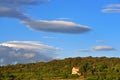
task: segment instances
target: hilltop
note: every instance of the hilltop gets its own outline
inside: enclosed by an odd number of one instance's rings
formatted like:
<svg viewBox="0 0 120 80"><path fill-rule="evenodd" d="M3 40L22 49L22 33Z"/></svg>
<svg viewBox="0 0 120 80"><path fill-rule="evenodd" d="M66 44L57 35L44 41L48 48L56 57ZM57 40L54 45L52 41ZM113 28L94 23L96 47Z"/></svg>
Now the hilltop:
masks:
<svg viewBox="0 0 120 80"><path fill-rule="evenodd" d="M85 79L86 80L120 80L120 58L115 58L97 57L83 57L85 58L79 57L75 57L77 58L66 58L62 60L54 60L47 62L41 62L25 64L21 64L11 65L1 66L0 69L0 80L62 80L79 80L80 76L76 75L72 75L72 68L76 66L79 67L79 72Z"/></svg>

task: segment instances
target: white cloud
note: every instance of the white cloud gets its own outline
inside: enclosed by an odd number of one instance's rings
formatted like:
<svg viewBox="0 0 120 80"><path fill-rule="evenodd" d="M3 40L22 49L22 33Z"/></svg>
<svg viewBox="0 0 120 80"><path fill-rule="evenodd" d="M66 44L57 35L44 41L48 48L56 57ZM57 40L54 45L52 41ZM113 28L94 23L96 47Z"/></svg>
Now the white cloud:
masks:
<svg viewBox="0 0 120 80"><path fill-rule="evenodd" d="M44 44L39 42L25 41L10 41L8 42L7 42L0 44L2 46L6 46L18 49L22 48L27 49L43 49L43 47L47 47L50 48L48 47L53 48L51 46L45 45ZM18 45L19 45L19 46L18 47Z"/></svg>
<svg viewBox="0 0 120 80"><path fill-rule="evenodd" d="M91 47L88 49L80 49L76 51L81 52L85 53L83 52L89 52L102 51L114 51L118 50L111 46L93 46L95 47Z"/></svg>
<svg viewBox="0 0 120 80"><path fill-rule="evenodd" d="M115 13L113 12L118 13L120 12L120 9L118 9L106 8L107 9L103 9L102 12L111 13Z"/></svg>
<svg viewBox="0 0 120 80"><path fill-rule="evenodd" d="M97 51L115 51L116 49L111 46L96 46L92 48L94 49L92 50Z"/></svg>
<svg viewBox="0 0 120 80"><path fill-rule="evenodd" d="M8 41L10 42L1 43L0 46L0 60L2 60L2 65L3 63L6 64L11 64L16 62L19 63L28 63L33 62L44 61L48 61L53 59L57 56L56 52L60 49L58 48L57 48L50 46L46 45L42 43L30 41Z"/></svg>
<svg viewBox="0 0 120 80"><path fill-rule="evenodd" d="M87 26L77 24L72 22L64 21L52 21L41 20L37 21L27 21L21 22L26 25L30 28L38 31L50 32L65 33L77 34L84 33L90 31L90 28Z"/></svg>
<svg viewBox="0 0 120 80"><path fill-rule="evenodd" d="M102 12L109 13L119 13L120 11L120 4L111 4L109 5L103 9L102 8Z"/></svg>

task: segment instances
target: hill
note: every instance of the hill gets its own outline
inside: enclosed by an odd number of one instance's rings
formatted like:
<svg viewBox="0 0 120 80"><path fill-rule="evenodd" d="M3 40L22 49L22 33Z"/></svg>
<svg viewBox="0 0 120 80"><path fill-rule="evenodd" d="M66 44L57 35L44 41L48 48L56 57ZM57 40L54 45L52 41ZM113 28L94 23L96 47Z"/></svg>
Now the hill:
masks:
<svg viewBox="0 0 120 80"><path fill-rule="evenodd" d="M83 77L86 79L84 80L120 80L120 58L115 58L97 57L83 57L85 58L79 57L75 57L77 58L66 58L62 60L55 60L47 62L41 62L25 64L21 64L11 65L1 66L0 69L0 80L80 80L80 78ZM79 72L81 75L81 77L80 76L76 75L72 75L71 72L73 67L75 67L76 66L80 68Z"/></svg>

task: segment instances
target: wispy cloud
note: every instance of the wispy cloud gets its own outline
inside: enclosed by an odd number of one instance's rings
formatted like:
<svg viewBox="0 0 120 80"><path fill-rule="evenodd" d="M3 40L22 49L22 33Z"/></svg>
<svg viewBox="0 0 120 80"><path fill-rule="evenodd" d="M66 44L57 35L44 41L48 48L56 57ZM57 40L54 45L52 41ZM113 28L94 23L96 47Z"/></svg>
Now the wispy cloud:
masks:
<svg viewBox="0 0 120 80"><path fill-rule="evenodd" d="M27 14L22 13L20 9L18 8L5 7L1 7L0 5L0 17L13 18L19 19L22 20L31 20L31 18L26 15Z"/></svg>
<svg viewBox="0 0 120 80"><path fill-rule="evenodd" d="M120 13L120 4L111 4L107 6L103 9L102 8L102 12L109 13Z"/></svg>
<svg viewBox="0 0 120 80"><path fill-rule="evenodd" d="M106 41L102 40L96 40L97 43L104 43Z"/></svg>
<svg viewBox="0 0 120 80"><path fill-rule="evenodd" d="M19 6L26 5L38 5L42 3L45 3L43 2L48 0L0 0L0 5L1 5L5 6L3 5L10 6L18 6L21 5Z"/></svg>
<svg viewBox="0 0 120 80"><path fill-rule="evenodd" d="M16 62L19 63L28 63L33 62L44 61L48 61L53 59L57 56L56 52L59 51L59 48L57 48L44 44L39 42L27 41L8 41L10 42L1 43L0 46L0 62L6 64L11 64Z"/></svg>
<svg viewBox="0 0 120 80"><path fill-rule="evenodd" d="M116 51L116 49L114 47L110 46L97 46L93 47L93 50L96 51Z"/></svg>
<svg viewBox="0 0 120 80"><path fill-rule="evenodd" d="M80 25L72 22L64 21L52 21L41 20L37 21L25 21L21 23L24 24L28 26L29 28L39 31L49 32L64 33L75 34L79 34L87 32L91 30L88 26Z"/></svg>
<svg viewBox="0 0 120 80"><path fill-rule="evenodd" d="M79 49L78 52L92 52L92 50L88 49Z"/></svg>
<svg viewBox="0 0 120 80"><path fill-rule="evenodd" d="M63 20L61 21L66 20L64 21L68 20L66 21L73 20L71 18L67 18L61 17L63 18L58 18L55 20Z"/></svg>
<svg viewBox="0 0 120 80"><path fill-rule="evenodd" d="M57 37L48 36L44 36L41 38L48 39L52 39Z"/></svg>
<svg viewBox="0 0 120 80"><path fill-rule="evenodd" d="M23 10L23 7L25 11L25 7L28 6L33 6L42 4L45 2L42 0L0 0L0 17L14 18L22 20L31 20L31 18L26 15Z"/></svg>
<svg viewBox="0 0 120 80"><path fill-rule="evenodd" d="M108 45L104 46L97 46L91 47L87 49L81 49L77 50L77 52L81 52L86 53L87 51L87 53L99 51L106 51L104 52L111 51L116 51L117 49L111 46L106 46Z"/></svg>

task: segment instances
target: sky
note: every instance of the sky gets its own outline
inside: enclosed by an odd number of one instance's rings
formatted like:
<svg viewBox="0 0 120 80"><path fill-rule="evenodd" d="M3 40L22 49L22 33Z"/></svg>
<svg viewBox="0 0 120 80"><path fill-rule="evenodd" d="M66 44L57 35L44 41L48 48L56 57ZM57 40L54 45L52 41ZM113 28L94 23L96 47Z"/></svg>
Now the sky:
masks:
<svg viewBox="0 0 120 80"><path fill-rule="evenodd" d="M120 38L119 36L120 32L120 21L120 1L118 0L0 0L0 38L0 65L12 64L21 63L26 63L44 61L49 61L55 59L61 59L71 57L88 57L86 56L100 57L104 56L109 57L120 57L120 42L119 44Z"/></svg>

